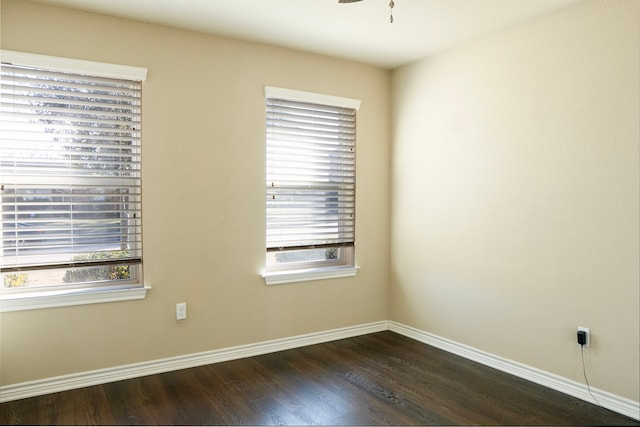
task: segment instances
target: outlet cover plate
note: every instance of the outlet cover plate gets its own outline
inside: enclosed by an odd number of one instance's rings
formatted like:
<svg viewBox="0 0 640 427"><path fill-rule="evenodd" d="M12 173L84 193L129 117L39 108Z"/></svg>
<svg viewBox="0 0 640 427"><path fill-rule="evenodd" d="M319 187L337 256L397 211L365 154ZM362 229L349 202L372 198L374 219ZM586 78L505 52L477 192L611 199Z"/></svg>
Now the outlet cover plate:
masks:
<svg viewBox="0 0 640 427"><path fill-rule="evenodd" d="M176 304L176 319L179 320L183 320L187 318L187 310L186 303L180 303Z"/></svg>

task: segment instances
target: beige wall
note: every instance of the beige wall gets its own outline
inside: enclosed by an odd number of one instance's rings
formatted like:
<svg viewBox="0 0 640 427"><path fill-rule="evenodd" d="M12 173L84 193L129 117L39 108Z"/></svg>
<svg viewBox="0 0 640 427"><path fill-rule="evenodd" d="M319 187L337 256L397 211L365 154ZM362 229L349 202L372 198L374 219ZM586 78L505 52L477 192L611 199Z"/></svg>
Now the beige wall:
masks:
<svg viewBox="0 0 640 427"><path fill-rule="evenodd" d="M575 338L577 326L591 327L592 345L586 353L586 363L592 386L634 400L639 401L639 143L640 3L635 0L597 0L466 45L395 71L392 76L393 107L392 220L390 313L392 320L583 383L580 349Z"/></svg>
<svg viewBox="0 0 640 427"><path fill-rule="evenodd" d="M0 334L1 385L245 344L388 319L389 200L390 72L375 67L310 54L37 4L23 0L2 0L1 46L5 49L147 67L149 76L143 88L143 193L145 282L153 287L146 300L6 313L2 314ZM357 262L361 267L357 277L267 287L259 275L264 263L264 84L362 99L359 117L357 172ZM189 318L183 322L175 321L175 303L187 301Z"/></svg>
<svg viewBox="0 0 640 427"><path fill-rule="evenodd" d="M577 325L591 327L594 342L585 357L593 386L638 401L639 269L639 42L638 4L635 0L595 1L472 43L389 73L374 67L326 57L15 0L2 0L1 47L7 49L148 67L149 75L144 87L143 141L145 278L153 288L146 300L9 313L0 316L0 385L214 349L389 319L507 358L582 382L580 354L574 338ZM355 278L266 287L259 275L264 257L264 84L362 99L358 140L357 262L362 268ZM175 321L175 303L188 302L189 319Z"/></svg>

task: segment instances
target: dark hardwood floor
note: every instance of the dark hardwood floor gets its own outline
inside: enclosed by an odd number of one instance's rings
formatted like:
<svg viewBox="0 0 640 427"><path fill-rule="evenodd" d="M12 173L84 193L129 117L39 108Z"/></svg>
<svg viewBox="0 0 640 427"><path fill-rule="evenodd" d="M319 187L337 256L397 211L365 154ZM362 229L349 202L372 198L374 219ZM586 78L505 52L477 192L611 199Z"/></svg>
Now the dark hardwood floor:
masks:
<svg viewBox="0 0 640 427"><path fill-rule="evenodd" d="M434 348L391 332L383 332L255 357L112 383L0 404L0 423L7 425L25 424L34 425L339 425L640 425L639 422L616 413Z"/></svg>

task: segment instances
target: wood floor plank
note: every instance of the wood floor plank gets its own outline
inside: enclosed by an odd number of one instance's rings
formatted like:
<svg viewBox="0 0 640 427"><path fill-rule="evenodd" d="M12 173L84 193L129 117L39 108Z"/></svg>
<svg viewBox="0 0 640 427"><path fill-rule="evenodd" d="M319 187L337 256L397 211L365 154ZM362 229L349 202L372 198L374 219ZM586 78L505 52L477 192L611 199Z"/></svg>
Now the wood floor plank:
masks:
<svg viewBox="0 0 640 427"><path fill-rule="evenodd" d="M249 358L138 378L0 404L0 424L5 425L604 425L631 425L640 426L640 422L572 397L451 354L397 334L387 331Z"/></svg>

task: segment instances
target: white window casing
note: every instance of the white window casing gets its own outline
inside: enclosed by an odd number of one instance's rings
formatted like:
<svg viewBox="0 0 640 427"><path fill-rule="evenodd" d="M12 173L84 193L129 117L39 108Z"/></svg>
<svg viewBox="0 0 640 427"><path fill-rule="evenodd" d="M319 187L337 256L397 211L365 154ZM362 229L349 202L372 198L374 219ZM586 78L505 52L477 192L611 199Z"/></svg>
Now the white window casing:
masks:
<svg viewBox="0 0 640 427"><path fill-rule="evenodd" d="M0 253L1 257L0 311L7 311L143 298L147 288L142 281L141 140L141 88L147 69L135 67L2 50L0 81Z"/></svg>
<svg viewBox="0 0 640 427"><path fill-rule="evenodd" d="M266 237L267 260L264 277L267 284L284 283L355 275L354 250L355 244L356 118L360 100L266 86L265 90L266 104Z"/></svg>

